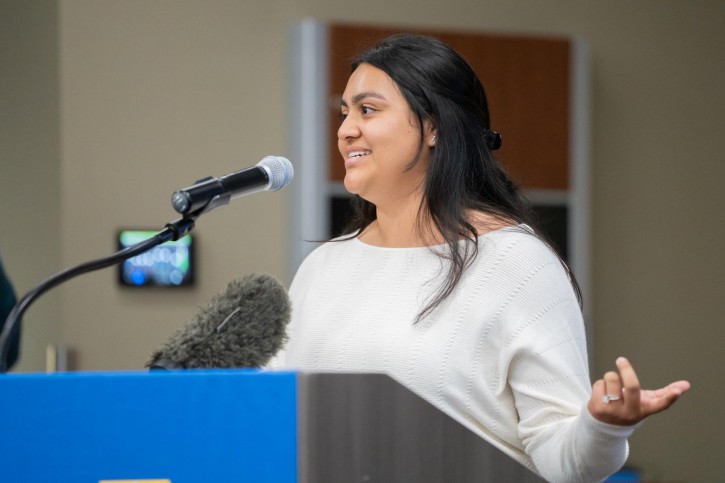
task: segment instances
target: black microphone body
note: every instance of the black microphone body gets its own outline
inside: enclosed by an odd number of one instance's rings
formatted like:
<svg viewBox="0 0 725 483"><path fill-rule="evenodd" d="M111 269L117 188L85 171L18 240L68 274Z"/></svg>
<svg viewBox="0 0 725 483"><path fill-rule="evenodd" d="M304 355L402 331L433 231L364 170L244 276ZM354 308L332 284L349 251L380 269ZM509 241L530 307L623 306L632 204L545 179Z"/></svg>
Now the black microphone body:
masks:
<svg viewBox="0 0 725 483"><path fill-rule="evenodd" d="M295 174L292 165L286 158L275 156L267 156L255 166L221 177L210 177L200 180L193 185L174 192L172 196L172 205L177 212L185 215L199 211L205 212L220 206L226 205L231 199L265 190L275 191L287 186Z"/></svg>
<svg viewBox="0 0 725 483"><path fill-rule="evenodd" d="M147 365L150 369L236 368L258 368L264 366L283 346L286 341L286 327L290 319L290 304L286 289L275 279L268 275L253 274L231 281L225 291L212 298L209 303L200 310L192 321L178 331L159 349L153 353Z"/></svg>

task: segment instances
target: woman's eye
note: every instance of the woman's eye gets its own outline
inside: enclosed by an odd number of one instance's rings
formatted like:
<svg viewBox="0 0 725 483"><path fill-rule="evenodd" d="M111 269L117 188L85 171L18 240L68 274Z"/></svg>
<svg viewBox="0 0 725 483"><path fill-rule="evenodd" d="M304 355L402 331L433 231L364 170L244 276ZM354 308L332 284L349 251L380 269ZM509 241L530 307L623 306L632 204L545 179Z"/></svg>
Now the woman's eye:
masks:
<svg viewBox="0 0 725 483"><path fill-rule="evenodd" d="M363 105L359 107L360 114L364 116L372 113L375 112L375 109L369 106ZM347 118L349 113L347 112L339 112L337 116L340 122L342 122Z"/></svg>

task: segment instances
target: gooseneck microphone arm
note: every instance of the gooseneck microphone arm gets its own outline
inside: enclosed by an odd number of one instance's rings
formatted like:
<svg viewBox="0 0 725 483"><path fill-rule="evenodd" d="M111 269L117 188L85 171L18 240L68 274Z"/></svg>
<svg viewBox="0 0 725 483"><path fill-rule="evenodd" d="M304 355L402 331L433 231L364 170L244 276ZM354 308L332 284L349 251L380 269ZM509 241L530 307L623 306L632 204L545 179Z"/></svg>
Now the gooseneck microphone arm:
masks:
<svg viewBox="0 0 725 483"><path fill-rule="evenodd" d="M0 374L8 371L8 354L12 330L29 306L41 295L52 288L79 275L105 268L147 251L167 241L175 241L189 233L193 230L197 213L166 224L165 229L152 237L124 249L108 257L90 261L60 272L44 281L24 296L13 308L7 318L0 334Z"/></svg>

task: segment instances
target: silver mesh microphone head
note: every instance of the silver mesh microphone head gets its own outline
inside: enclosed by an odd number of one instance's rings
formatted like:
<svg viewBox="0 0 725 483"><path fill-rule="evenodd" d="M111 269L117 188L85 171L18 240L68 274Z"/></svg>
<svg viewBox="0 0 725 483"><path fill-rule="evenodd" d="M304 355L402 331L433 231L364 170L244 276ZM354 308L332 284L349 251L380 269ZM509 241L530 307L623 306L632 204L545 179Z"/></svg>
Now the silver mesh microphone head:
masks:
<svg viewBox="0 0 725 483"><path fill-rule="evenodd" d="M290 161L284 157L276 156L267 156L256 165L262 168L268 173L269 183L267 189L272 191L276 191L281 189L288 185L292 180L294 176L294 170Z"/></svg>

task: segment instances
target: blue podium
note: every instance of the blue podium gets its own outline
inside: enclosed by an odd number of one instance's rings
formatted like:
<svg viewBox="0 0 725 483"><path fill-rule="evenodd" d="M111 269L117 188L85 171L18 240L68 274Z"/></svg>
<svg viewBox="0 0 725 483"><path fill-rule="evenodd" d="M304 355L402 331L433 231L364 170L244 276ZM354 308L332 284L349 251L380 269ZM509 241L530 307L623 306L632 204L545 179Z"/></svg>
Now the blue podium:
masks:
<svg viewBox="0 0 725 483"><path fill-rule="evenodd" d="M427 482L538 482L543 480L388 377L380 374L311 374L246 370L194 370L122 373L8 374L0 376L0 481L10 483L168 482L173 483L246 482L262 483Z"/></svg>

